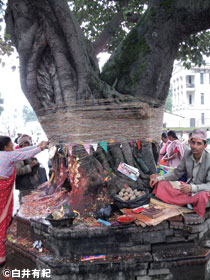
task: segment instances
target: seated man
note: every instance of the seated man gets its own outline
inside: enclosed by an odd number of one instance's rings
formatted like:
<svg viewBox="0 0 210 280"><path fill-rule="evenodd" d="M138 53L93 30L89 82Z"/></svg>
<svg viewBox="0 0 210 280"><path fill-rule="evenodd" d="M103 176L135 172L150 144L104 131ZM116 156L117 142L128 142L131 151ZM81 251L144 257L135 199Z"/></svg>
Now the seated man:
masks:
<svg viewBox="0 0 210 280"><path fill-rule="evenodd" d="M165 202L182 206L188 204L193 204L195 210L199 215L203 216L205 213L205 208L210 196L209 194L210 190L210 155L205 149L207 146L206 141L207 137L206 132L199 129L194 129L191 134L189 139L190 149L185 151L184 157L180 163L175 169L170 171L166 174L162 176L159 176L156 174L151 175L150 180L150 187L153 188L154 187L153 193L159 198ZM188 178L186 183L182 182L172 182L176 181L186 173Z"/></svg>
<svg viewBox="0 0 210 280"><path fill-rule="evenodd" d="M38 186L47 181L47 178L45 168L41 167L40 164L36 158L30 158L32 159L22 160L17 162L16 165L16 189L20 190L19 200L21 203L22 198L26 195L30 194L32 190L36 189ZM18 140L19 149L20 148L26 148L32 144L32 140L30 136L23 134Z"/></svg>

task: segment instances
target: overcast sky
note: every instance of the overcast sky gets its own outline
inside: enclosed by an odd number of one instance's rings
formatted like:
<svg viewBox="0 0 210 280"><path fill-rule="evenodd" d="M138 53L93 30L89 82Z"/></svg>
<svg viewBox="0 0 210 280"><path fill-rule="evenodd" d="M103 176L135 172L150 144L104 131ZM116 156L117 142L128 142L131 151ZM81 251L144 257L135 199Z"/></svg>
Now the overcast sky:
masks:
<svg viewBox="0 0 210 280"><path fill-rule="evenodd" d="M24 104L28 105L29 104L23 93L21 89L19 76L19 72L18 67L14 72L11 68L12 63L14 66L14 59L13 61L6 63L5 67L0 67L0 75L1 79L0 86L0 92L4 100L4 110L7 111L13 112L15 109L22 110L22 108ZM15 61L16 65L18 65L18 61Z"/></svg>

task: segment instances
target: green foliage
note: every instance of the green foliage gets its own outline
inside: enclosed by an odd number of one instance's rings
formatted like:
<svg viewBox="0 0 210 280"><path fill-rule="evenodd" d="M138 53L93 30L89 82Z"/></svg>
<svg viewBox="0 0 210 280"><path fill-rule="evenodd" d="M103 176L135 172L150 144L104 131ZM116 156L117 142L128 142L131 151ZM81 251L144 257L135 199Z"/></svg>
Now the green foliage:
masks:
<svg viewBox="0 0 210 280"><path fill-rule="evenodd" d="M29 106L24 105L22 112L22 115L25 123L32 121L36 121L37 119L36 115L33 110L34 109L27 107Z"/></svg>
<svg viewBox="0 0 210 280"><path fill-rule="evenodd" d="M0 116L1 114L2 113L4 109L2 105L4 104L4 101L2 97L1 99L1 92L0 95Z"/></svg>
<svg viewBox="0 0 210 280"><path fill-rule="evenodd" d="M185 39L185 41L180 44L180 48L179 50L177 59L182 61L184 66L188 69L190 69L192 65L193 64L194 64L198 66L205 65L205 60L204 62L203 55L204 55L208 57L210 56L210 39L209 41L210 35L210 31L204 31L199 33L191 35L190 37Z"/></svg>
<svg viewBox="0 0 210 280"><path fill-rule="evenodd" d="M170 87L169 92L168 97L167 97L165 105L165 111L170 112L172 112L172 90Z"/></svg>
<svg viewBox="0 0 210 280"><path fill-rule="evenodd" d="M71 9L74 13L86 37L93 42L101 33L116 13L122 10L124 20L107 47L107 52L113 52L122 40L135 25L133 22L128 20L130 16L138 16L141 18L148 6L149 1L145 0L128 0L130 1L122 0L117 1L111 0L67 0ZM178 60L181 60L186 68L190 68L192 63L199 66L205 63L202 56L210 56L210 31L204 31L197 34L194 34L189 37L185 38L181 44L177 57ZM10 56L14 49L8 34L5 33L4 28L5 1L0 1L0 62L3 67L5 63L2 61L2 57L6 55ZM162 0L162 5L167 6L169 10L169 13L173 11L173 4L175 1L171 4L171 0Z"/></svg>
<svg viewBox="0 0 210 280"><path fill-rule="evenodd" d="M74 1L70 0L69 2L71 9L74 13L82 28L86 37L92 41L96 39L104 29L104 28L110 21L115 14L122 10L124 20L121 25L119 29L113 38L108 47L108 51L112 52L120 42L124 38L128 31L132 29L135 24L127 20L127 17L132 14L133 15L141 15L144 9L144 5L140 3L142 1L134 0L129 1L127 6L120 7L120 3L124 1L115 1L105 0L101 1L95 0L78 0Z"/></svg>
<svg viewBox="0 0 210 280"><path fill-rule="evenodd" d="M124 21L121 25L121 27L115 35L113 39L109 44L108 49L109 52L112 52L126 35L128 31L129 31L133 28L135 24L127 20L129 15L137 15L141 16L145 13L146 5L143 5L149 1L130 0L127 5L121 8L119 4L123 1L115 1L105 0L101 1L95 0L78 0L74 1L70 0L69 2L71 8L75 14L87 38L93 41L100 35L104 28L114 15L122 9ZM178 52L177 59L182 61L184 66L187 68L190 68L192 63L196 65L200 66L205 63L202 56L210 56L210 41L209 39L210 35L210 31L204 31L197 34L194 34L187 38L180 44L180 48ZM172 9L171 0L163 0L161 5L168 5L168 9Z"/></svg>

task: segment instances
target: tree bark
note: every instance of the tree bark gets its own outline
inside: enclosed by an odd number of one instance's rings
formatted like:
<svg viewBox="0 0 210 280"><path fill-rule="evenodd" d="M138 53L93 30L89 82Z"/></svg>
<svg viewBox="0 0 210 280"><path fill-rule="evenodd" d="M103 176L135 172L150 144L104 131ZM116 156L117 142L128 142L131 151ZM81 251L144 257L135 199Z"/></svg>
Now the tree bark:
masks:
<svg viewBox="0 0 210 280"><path fill-rule="evenodd" d="M6 15L7 30L18 51L20 59L20 74L22 89L35 111L49 139L54 141L58 140L71 141L69 135L77 131L78 137L72 138L76 142L84 134L91 134L92 131L86 132L86 127L81 119L87 118L89 127L95 126L94 120L102 123L101 111L107 119L107 125L110 125L110 118L106 116L107 110L111 110L111 115L114 125L114 131L110 128L109 139L112 135L120 141L125 132L117 127L126 127L132 119L139 118L146 126L138 126L138 122L131 122L135 130L139 130L138 136L147 139L153 139L159 142L163 109L168 92L170 78L174 61L180 42L188 35L210 27L210 4L208 0L189 1L185 0L168 1L164 0L151 1L144 15L114 53L100 74L93 48L91 44L84 36L74 16L70 10L65 0L34 0L30 1L24 0L9 0ZM124 121L117 119L116 104L118 111L118 116L124 115ZM130 137L138 138L135 133L129 132ZM104 134L100 133L97 140L101 140ZM86 135L87 142L93 138ZM155 123L152 118L160 120ZM64 119L67 125L63 126ZM93 130L94 136L97 132Z"/></svg>
<svg viewBox="0 0 210 280"><path fill-rule="evenodd" d="M114 144L105 155L100 148L97 152L98 157L80 160L87 166L86 172L95 174L82 182L87 192L92 186L94 193L98 185L103 185L104 175L111 169L117 178L124 183L123 175L118 173L117 168L120 162L125 162L139 168L140 176L136 184L148 186L149 173L155 172L155 163L157 159L157 143L159 142L162 128L163 109L169 88L169 84L174 60L181 41L190 34L210 28L210 0L191 1L187 0L151 0L146 12L133 29L121 43L100 73L92 44L85 38L74 16L70 10L65 0L9 0L6 15L7 30L18 52L20 60L20 76L22 89L37 115L50 141L57 144L61 141L67 143L97 143L101 141L109 142L111 138ZM130 140L134 143L140 140L143 144L141 152L133 145L129 146ZM80 159L81 151L74 151Z"/></svg>

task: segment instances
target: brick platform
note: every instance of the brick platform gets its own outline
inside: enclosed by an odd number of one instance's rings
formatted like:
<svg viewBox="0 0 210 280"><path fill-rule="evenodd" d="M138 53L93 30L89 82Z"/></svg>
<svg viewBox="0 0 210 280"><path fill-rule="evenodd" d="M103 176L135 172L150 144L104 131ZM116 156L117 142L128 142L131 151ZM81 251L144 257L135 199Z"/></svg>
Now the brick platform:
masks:
<svg viewBox="0 0 210 280"><path fill-rule="evenodd" d="M208 241L208 237L210 225L209 210L207 210L206 216L203 220L195 214L186 214L182 217L178 216L163 222L155 227L147 227L143 228L135 225L108 227L87 227L82 224L74 225L70 228L58 229L48 225L44 220L38 220L25 221L21 218L17 218L17 234L31 241L38 240L42 240L44 245L49 251L43 255L38 252L34 254L22 246L17 243L7 242L8 253L8 258L10 267L21 265L23 266L25 259L30 267L36 267L39 269L50 268L52 273L51 280L63 280L72 279L87 280L91 279L104 280L137 280L173 279L182 280L188 279L195 280L205 280L210 279L210 245ZM92 255L99 255L101 254L106 255L105 260L81 261L81 256ZM14 261L14 257L17 253L19 257Z"/></svg>

